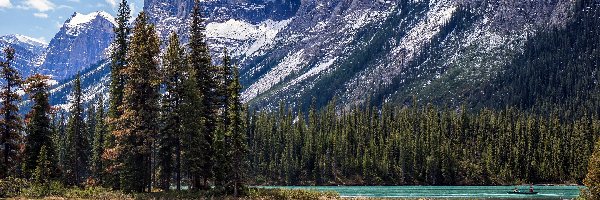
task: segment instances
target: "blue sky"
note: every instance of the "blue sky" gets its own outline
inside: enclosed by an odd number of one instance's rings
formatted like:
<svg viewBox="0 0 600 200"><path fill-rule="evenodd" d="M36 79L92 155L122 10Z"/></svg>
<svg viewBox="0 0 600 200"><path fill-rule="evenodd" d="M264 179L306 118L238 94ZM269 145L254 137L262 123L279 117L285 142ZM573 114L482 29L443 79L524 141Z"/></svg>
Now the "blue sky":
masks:
<svg viewBox="0 0 600 200"><path fill-rule="evenodd" d="M0 35L15 34L20 34L43 40L41 41L49 42L59 30L67 19L75 12L86 14L95 11L106 11L114 16L120 0L0 0ZM143 0L128 0L134 13L140 12L143 7Z"/></svg>

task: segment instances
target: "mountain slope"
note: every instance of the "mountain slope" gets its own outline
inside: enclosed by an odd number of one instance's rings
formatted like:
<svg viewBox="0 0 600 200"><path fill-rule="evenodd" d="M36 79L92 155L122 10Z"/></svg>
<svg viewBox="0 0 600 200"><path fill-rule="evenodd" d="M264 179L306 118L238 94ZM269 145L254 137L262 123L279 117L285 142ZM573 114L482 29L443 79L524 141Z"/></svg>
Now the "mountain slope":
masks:
<svg viewBox="0 0 600 200"><path fill-rule="evenodd" d="M113 17L109 14L105 12L95 12L88 14L74 13L65 23L60 30L50 42L44 62L41 66L42 73L53 76L54 79L59 80L70 78L78 72L83 70L103 59L107 57L107 49L110 45L114 35L113 30L115 22Z"/></svg>
<svg viewBox="0 0 600 200"><path fill-rule="evenodd" d="M293 105L308 106L314 97L318 108L335 98L342 107L370 100L376 105L385 102L409 103L413 99L432 103L458 106L467 101L475 102L482 92L480 88L491 83L517 57L522 54L529 39L545 29L562 29L569 23L578 1L556 0L539 2L521 1L514 2L498 1L468 0L370 1L366 0L282 1L213 0L204 2L205 9L208 41L214 56L214 62L218 64L223 48L228 48L239 66L244 90L242 96L252 107L272 109L281 101ZM193 1L187 0L168 1L162 0L146 0L144 7L163 39L172 31L182 34L185 43L187 31L187 20ZM98 84L90 80L90 88L101 88Z"/></svg>
<svg viewBox="0 0 600 200"><path fill-rule="evenodd" d="M45 50L48 44L26 36L16 34L12 35L0 36L0 51L9 46L15 49L15 54L14 67L19 70L22 76L28 76L37 71L37 67L43 62ZM4 53L2 51L2 57L4 57Z"/></svg>

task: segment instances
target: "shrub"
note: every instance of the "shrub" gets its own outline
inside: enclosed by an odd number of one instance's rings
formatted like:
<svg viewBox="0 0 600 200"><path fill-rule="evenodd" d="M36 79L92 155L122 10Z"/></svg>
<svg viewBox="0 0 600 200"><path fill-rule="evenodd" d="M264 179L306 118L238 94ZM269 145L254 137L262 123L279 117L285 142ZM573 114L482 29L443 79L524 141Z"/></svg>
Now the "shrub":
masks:
<svg viewBox="0 0 600 200"><path fill-rule="evenodd" d="M25 179L15 178L10 177L5 179L0 180L0 198L13 197L19 196L21 193L22 188L28 188L30 184Z"/></svg>
<svg viewBox="0 0 600 200"><path fill-rule="evenodd" d="M269 199L302 200L328 199L339 199L339 194L332 192L325 192L310 190L288 189L271 189L255 188L251 188L247 190L248 197L255 199Z"/></svg>

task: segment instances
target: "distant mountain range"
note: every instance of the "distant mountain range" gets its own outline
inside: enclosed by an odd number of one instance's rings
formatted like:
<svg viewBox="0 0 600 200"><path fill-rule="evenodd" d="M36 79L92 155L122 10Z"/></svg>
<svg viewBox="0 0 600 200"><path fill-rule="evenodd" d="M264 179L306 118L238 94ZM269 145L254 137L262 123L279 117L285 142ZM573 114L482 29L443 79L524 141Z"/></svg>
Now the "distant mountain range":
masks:
<svg viewBox="0 0 600 200"><path fill-rule="evenodd" d="M577 1L565 0L535 1L469 0L426 0L404 1L373 0L212 0L203 3L207 19L207 33L215 64L219 64L222 50L228 47L241 70L244 101L255 107L272 108L282 101L291 105L309 105L314 97L319 107L335 98L341 107L368 101L405 103L413 98L425 101L456 105L478 92L479 86L487 84L518 56L522 53L528 40L541 31L562 28L570 21ZM83 72L83 87L88 97L107 94L109 63L105 59L112 39L113 17L103 11L86 15L74 13L48 45L20 36L5 36L0 39L0 44L17 46L18 57L17 66L26 74L40 72L52 75L59 83L53 91L53 104L66 104L70 78L79 71ZM170 32L178 32L186 42L188 19L194 0L145 0L144 7L164 41Z"/></svg>

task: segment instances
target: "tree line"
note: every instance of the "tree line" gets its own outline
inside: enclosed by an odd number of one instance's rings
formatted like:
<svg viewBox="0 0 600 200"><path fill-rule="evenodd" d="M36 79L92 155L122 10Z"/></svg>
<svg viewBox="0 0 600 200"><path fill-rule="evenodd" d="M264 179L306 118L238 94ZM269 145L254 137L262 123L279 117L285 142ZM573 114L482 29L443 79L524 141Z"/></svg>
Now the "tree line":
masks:
<svg viewBox="0 0 600 200"><path fill-rule="evenodd" d="M254 184L299 185L476 185L534 183L582 183L588 168L588 160L591 155L600 130L600 122L597 116L585 116L575 120L563 119L558 111L547 115L537 115L510 108L499 110L482 109L478 112L468 112L464 107L460 109L449 109L429 105L395 106L387 103L380 107L367 105L355 106L348 110L338 111L334 102L320 110L311 105L308 114L288 108L282 104L276 113L252 112L247 117L247 131L250 151L251 175Z"/></svg>
<svg viewBox="0 0 600 200"><path fill-rule="evenodd" d="M14 50L7 48L6 61L2 62L4 85L1 95L3 105L0 111L3 115L1 131L2 157L0 178L13 177L23 177L39 183L59 181L68 186L99 185L128 192L149 192L156 188L167 190L173 188L182 189L182 185L192 190L208 189L214 186L221 192L237 195L244 186L247 150L242 113L244 108L241 102L238 68L233 65L227 51L223 52L222 65L213 65L205 34L205 27L200 8L200 2L196 1L191 17L189 44L181 46L179 36L173 32L169 38L165 52L161 55L161 42L154 27L142 11L130 26L130 9L127 1L123 0L120 4L116 21L114 48L111 54L111 82L107 110L102 96L97 98L88 105L84 105L80 76L75 77L67 114L54 108L48 102L49 90L48 77L37 74L22 82L17 72L10 64L14 58ZM23 121L18 113L21 100L17 92L23 87L32 103L31 110Z"/></svg>

